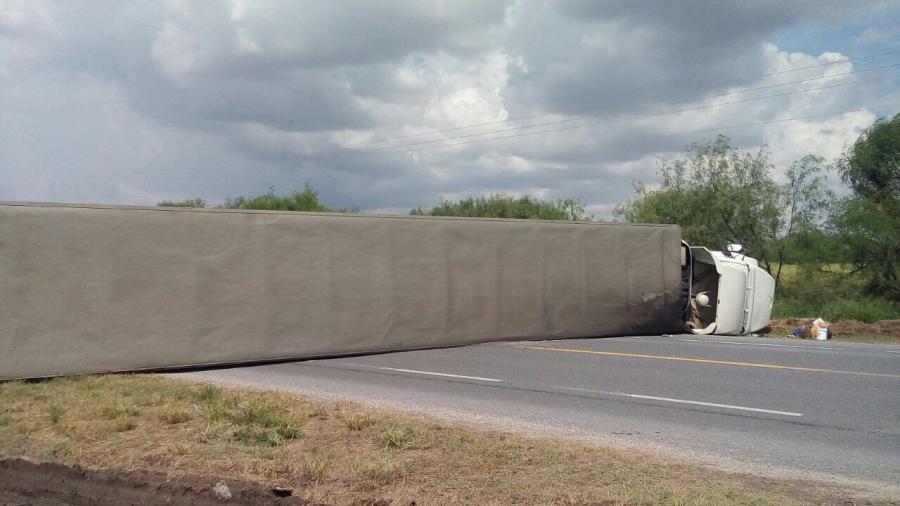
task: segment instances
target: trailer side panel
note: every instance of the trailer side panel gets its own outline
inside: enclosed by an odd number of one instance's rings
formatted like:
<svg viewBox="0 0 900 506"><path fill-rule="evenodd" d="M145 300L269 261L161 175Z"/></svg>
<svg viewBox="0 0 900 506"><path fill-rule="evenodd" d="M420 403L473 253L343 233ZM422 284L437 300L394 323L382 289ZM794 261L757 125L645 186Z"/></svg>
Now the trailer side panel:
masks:
<svg viewBox="0 0 900 506"><path fill-rule="evenodd" d="M76 373L248 362L459 345L492 341L670 332L680 327L680 231L677 227L505 220L146 208L104 206L0 203L0 378L21 378Z"/></svg>

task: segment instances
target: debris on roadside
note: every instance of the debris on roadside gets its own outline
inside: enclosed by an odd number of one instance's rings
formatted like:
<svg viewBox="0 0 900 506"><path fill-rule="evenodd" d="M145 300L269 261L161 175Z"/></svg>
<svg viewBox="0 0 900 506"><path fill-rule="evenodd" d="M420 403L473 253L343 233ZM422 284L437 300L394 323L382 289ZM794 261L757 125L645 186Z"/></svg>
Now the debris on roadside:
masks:
<svg viewBox="0 0 900 506"><path fill-rule="evenodd" d="M890 320L880 320L870 323L854 320L840 320L834 321L828 320L831 337L840 340L851 339L855 337L866 337L872 342L896 343L900 341L900 319ZM794 332L798 327L802 328L810 325L813 318L789 318L772 320L768 332L762 332L771 336L802 337Z"/></svg>
<svg viewBox="0 0 900 506"><path fill-rule="evenodd" d="M822 341L832 339L832 330L830 324L820 317L804 325L793 329L792 336L804 339L813 339Z"/></svg>

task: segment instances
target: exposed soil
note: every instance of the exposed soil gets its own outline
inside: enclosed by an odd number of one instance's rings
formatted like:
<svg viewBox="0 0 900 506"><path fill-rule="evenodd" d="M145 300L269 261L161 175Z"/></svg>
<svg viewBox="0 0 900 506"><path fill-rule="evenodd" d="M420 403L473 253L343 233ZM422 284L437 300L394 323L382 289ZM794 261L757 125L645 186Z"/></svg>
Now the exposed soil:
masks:
<svg viewBox="0 0 900 506"><path fill-rule="evenodd" d="M894 341L900 340L900 320L883 320L872 323L866 323L854 320L843 320L829 324L833 334L833 338L840 339L841 337L858 336L870 337L875 340ZM789 335L793 329L809 324L813 319L807 318L791 318L791 319L771 320L769 333L773 335Z"/></svg>
<svg viewBox="0 0 900 506"><path fill-rule="evenodd" d="M39 506L62 505L81 506L148 505L162 504L173 505L220 506L224 504L241 505L316 505L299 497L277 497L273 489L256 483L233 480L221 480L209 477L184 477L171 480L161 473L112 471L95 471L53 463L38 463L26 459L15 458L0 460L0 505L26 505Z"/></svg>

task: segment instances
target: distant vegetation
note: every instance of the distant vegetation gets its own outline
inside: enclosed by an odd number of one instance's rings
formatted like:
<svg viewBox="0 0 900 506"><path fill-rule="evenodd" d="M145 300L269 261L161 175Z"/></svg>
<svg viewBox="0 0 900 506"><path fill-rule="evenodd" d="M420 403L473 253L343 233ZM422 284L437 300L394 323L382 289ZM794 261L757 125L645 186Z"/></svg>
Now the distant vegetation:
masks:
<svg viewBox="0 0 900 506"><path fill-rule="evenodd" d="M253 197L240 196L226 199L223 205L215 207L229 209L295 211L316 212L349 212L345 209L329 208L320 201L319 193L306 184L303 191L297 191L284 195L276 195L273 187L267 193ZM207 202L200 198L177 201L161 201L157 205L161 207L186 207L203 208L207 207Z"/></svg>
<svg viewBox="0 0 900 506"><path fill-rule="evenodd" d="M777 182L767 149L749 153L733 147L726 136L688 146L680 157L661 164L659 189L637 181L631 200L618 205L614 214L630 222L680 224L685 241L718 249L730 242L740 243L775 277L778 284L774 317L816 317L863 320L900 319L900 113L891 119L879 118L838 160L831 162L811 153L787 167L785 181ZM503 193L441 202L430 208L417 207L410 215L508 218L577 221L592 220L581 201L572 198L548 201L528 196L514 197ZM318 193L307 184L304 190L277 196L273 189L261 196L228 198L221 207L232 209L258 209L292 211L345 212L322 204ZM852 193L838 200L827 184L828 175L835 170ZM208 203L198 198L178 202L164 201L159 206L206 207Z"/></svg>
<svg viewBox="0 0 900 506"><path fill-rule="evenodd" d="M296 191L287 195L279 196L274 193L274 188L265 194L254 197L239 197L226 199L224 208L231 209L245 209L291 211L323 212L331 210L321 203L318 192L314 190L307 184L302 192Z"/></svg>
<svg viewBox="0 0 900 506"><path fill-rule="evenodd" d="M418 208L411 210L410 215L477 217L581 221L592 220L592 216L586 215L583 203L575 199L560 199L556 201L547 201L528 196L516 197L503 194L494 194L486 197L470 197L457 201L443 201L431 208ZM265 194L253 197L240 196L226 199L224 203L216 208L318 212L359 212L355 210L328 207L320 201L319 193L307 184L303 191L297 191L284 195L277 195L272 188ZM203 199L197 198L178 201L161 201L157 205L161 207L183 207L206 208L208 203Z"/></svg>
<svg viewBox="0 0 900 506"><path fill-rule="evenodd" d="M162 207L176 207L199 208L204 208L208 206L205 200L201 198L196 198L194 199L187 199L179 201L171 201L165 200L157 203L157 206Z"/></svg>
<svg viewBox="0 0 900 506"><path fill-rule="evenodd" d="M486 197L470 197L455 201L443 201L431 208L424 208L420 207L412 210L410 215L473 217L482 217L553 220L583 221L592 219L585 212L584 204L576 199L562 199L555 201L546 201L527 196L517 197L501 194L494 194Z"/></svg>

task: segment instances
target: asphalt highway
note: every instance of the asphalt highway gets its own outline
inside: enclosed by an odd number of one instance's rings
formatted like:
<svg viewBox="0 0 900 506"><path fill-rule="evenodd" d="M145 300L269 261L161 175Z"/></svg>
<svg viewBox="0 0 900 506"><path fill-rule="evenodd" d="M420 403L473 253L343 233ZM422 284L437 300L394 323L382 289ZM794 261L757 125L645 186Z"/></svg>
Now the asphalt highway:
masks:
<svg viewBox="0 0 900 506"><path fill-rule="evenodd" d="M533 433L581 438L677 455L744 470L842 479L884 485L894 490L900 482L900 346L732 337L676 335L505 343L178 373L189 378L246 386L279 389L331 398L342 398Z"/></svg>

